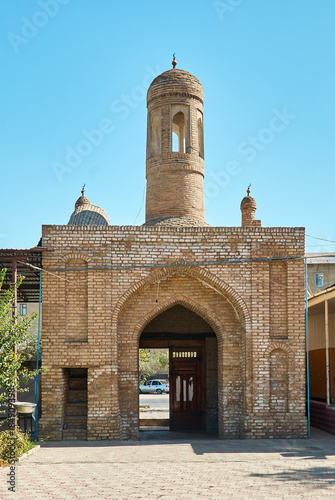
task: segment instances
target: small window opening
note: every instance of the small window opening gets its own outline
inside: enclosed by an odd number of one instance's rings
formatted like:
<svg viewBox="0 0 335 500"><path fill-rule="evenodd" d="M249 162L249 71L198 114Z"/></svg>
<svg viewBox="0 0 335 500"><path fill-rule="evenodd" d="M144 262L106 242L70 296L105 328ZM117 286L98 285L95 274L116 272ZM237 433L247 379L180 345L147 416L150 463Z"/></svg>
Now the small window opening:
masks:
<svg viewBox="0 0 335 500"><path fill-rule="evenodd" d="M316 286L321 287L325 286L324 285L324 277L323 273L318 273L316 274L315 275L315 282Z"/></svg>
<svg viewBox="0 0 335 500"><path fill-rule="evenodd" d="M26 316L27 314L27 305L25 304L20 304L19 307L19 314L22 316Z"/></svg>
<svg viewBox="0 0 335 500"><path fill-rule="evenodd" d="M157 115L152 118L150 126L151 130L150 131L150 157L160 156L161 152L161 124L160 119Z"/></svg>
<svg viewBox="0 0 335 500"><path fill-rule="evenodd" d="M199 117L198 120L198 138L199 156L202 158L204 158L204 141L203 126L203 122L201 117Z"/></svg>
<svg viewBox="0 0 335 500"><path fill-rule="evenodd" d="M179 112L174 115L172 123L172 151L175 152L185 153L186 148L186 144L185 129L186 121L184 113Z"/></svg>

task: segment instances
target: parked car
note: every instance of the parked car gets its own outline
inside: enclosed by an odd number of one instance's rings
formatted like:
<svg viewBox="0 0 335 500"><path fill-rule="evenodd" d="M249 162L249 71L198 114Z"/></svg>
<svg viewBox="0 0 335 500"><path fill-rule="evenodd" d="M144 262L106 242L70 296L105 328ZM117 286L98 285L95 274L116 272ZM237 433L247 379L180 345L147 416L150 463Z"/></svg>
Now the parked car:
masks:
<svg viewBox="0 0 335 500"><path fill-rule="evenodd" d="M155 379L157 380L149 380L145 382L145 384L139 386L139 393L155 393L160 394L165 393L169 393L169 384L167 380L159 379Z"/></svg>

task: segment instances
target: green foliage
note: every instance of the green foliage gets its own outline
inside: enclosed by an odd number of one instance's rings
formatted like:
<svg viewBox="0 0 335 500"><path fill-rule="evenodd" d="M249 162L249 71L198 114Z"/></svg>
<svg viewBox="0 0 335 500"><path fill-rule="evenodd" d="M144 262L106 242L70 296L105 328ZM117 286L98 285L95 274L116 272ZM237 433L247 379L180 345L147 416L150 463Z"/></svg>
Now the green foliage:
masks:
<svg viewBox="0 0 335 500"><path fill-rule="evenodd" d="M22 355L26 361L32 361L37 359L37 337L38 336L33 333L31 333L29 337L22 343L17 346L17 349L18 353ZM40 342L40 354L41 352L41 340Z"/></svg>
<svg viewBox="0 0 335 500"><path fill-rule="evenodd" d="M31 440L28 435L24 433L20 430L15 431L13 430L9 430L0 432L0 460L6 464L12 460L16 460L25 453L34 447L34 444ZM15 458L12 452L13 448L15 451Z"/></svg>
<svg viewBox="0 0 335 500"><path fill-rule="evenodd" d="M8 394L12 391L23 392L28 390L20 387L19 383L19 379L26 382L30 379L35 378L37 371L28 371L28 369L22 366L22 362L29 360L29 354L23 349L32 343L32 336L29 331L36 314L30 316L22 317L19 315L13 316L13 311L15 296L15 288L17 289L22 282L23 277L18 277L16 287L12 286L5 290L2 287L6 272L6 268L0 271L0 386L4 391L0 396L0 406L8 406ZM20 346L16 353L14 352L15 346Z"/></svg>
<svg viewBox="0 0 335 500"><path fill-rule="evenodd" d="M139 359L140 363L146 363L150 361L151 357L151 353L149 349L139 349Z"/></svg>
<svg viewBox="0 0 335 500"><path fill-rule="evenodd" d="M169 368L169 354L167 349L139 349L139 381L142 385L150 376L155 375L161 373L168 372Z"/></svg>

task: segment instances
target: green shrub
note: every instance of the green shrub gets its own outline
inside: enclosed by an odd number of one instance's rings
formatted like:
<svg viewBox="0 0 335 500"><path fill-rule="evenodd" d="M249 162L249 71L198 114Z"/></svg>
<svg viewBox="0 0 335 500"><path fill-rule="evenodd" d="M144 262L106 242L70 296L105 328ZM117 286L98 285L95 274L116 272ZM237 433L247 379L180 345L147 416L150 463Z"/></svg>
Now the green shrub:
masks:
<svg viewBox="0 0 335 500"><path fill-rule="evenodd" d="M26 452L33 448L34 444L31 440L28 435L19 430L16 431L10 430L0 432L0 460L5 462L9 462L14 459L16 460ZM12 450L14 451L12 455Z"/></svg>

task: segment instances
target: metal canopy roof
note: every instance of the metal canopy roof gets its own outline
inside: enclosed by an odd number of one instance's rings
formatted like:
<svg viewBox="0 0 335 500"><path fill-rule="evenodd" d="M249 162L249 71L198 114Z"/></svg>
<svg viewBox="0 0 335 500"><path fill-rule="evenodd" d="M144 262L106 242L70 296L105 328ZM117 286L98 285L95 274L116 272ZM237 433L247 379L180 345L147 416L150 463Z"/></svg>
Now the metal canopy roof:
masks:
<svg viewBox="0 0 335 500"><path fill-rule="evenodd" d="M39 246L29 249L0 249L0 269L6 268L7 271L3 286L7 290L13 279L12 266L14 260L17 260L17 275L24 276L24 280L18 290L17 298L18 302L39 302L40 273L39 270L26 265L26 264L30 264L38 268L42 268L42 253L45 249Z"/></svg>

